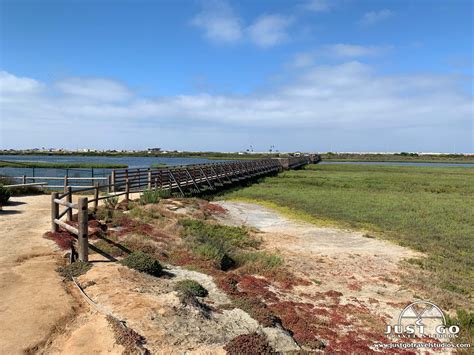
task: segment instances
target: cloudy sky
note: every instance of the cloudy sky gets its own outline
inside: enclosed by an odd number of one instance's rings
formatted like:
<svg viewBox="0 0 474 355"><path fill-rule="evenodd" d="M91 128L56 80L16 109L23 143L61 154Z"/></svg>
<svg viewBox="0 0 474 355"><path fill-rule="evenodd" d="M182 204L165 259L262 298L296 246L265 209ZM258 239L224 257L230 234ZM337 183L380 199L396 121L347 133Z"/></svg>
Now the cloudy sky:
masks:
<svg viewBox="0 0 474 355"><path fill-rule="evenodd" d="M52 1L0 0L0 148L43 147L133 149L160 147L165 149L234 151L250 148L263 152L273 145L281 151L406 151L473 152L473 2L469 0L368 1L358 0L244 1L109 1Z"/></svg>

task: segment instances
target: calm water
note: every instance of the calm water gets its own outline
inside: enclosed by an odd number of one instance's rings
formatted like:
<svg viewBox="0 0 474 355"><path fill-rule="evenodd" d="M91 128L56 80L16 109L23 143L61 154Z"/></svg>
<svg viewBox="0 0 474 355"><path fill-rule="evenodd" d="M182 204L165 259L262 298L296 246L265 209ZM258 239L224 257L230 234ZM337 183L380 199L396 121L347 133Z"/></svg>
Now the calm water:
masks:
<svg viewBox="0 0 474 355"><path fill-rule="evenodd" d="M124 164L131 168L147 168L154 164L181 165L197 164L204 163L224 161L225 160L211 160L203 158L142 157L109 157L69 156L53 156L31 155L27 156L9 155L0 155L0 160L6 161L25 162L46 162L69 163L89 163ZM28 177L63 177L66 175L70 177L105 177L110 174L111 169L81 168L75 169L25 168L8 167L10 168L0 168L0 175L16 177L20 177L24 175ZM48 182L49 185L57 185L63 182L43 179L35 181ZM78 181L73 184L77 185L90 185L93 181Z"/></svg>
<svg viewBox="0 0 474 355"><path fill-rule="evenodd" d="M323 161L319 164L344 164L353 165L353 164L360 165L377 165L400 166L415 166L444 167L469 167L474 168L474 163L434 163L412 162L368 162L364 161L358 162L335 162Z"/></svg>

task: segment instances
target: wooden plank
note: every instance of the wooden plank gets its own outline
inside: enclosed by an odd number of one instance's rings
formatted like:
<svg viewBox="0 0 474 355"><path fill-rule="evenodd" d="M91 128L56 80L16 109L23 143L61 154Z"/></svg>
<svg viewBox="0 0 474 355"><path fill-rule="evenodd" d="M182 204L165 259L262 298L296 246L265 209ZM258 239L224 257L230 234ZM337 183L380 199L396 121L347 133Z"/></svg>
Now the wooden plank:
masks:
<svg viewBox="0 0 474 355"><path fill-rule="evenodd" d="M55 203L63 206L72 208L77 209L78 209L78 204L74 203L72 203L58 199L54 199L54 201Z"/></svg>
<svg viewBox="0 0 474 355"><path fill-rule="evenodd" d="M58 231L58 226L55 222L55 221L58 217L59 213L59 206L55 201L57 198L59 194L58 192L53 192L51 195L51 230L53 233Z"/></svg>
<svg viewBox="0 0 474 355"><path fill-rule="evenodd" d="M72 188L71 186L67 186L66 191L67 194L66 197L68 203L72 204ZM72 220L72 216L73 210L72 208L68 207L67 214L67 220L70 221Z"/></svg>
<svg viewBox="0 0 474 355"><path fill-rule="evenodd" d="M87 197L85 198L79 198L78 203L78 248L79 260L84 262L88 262L88 201Z"/></svg>
<svg viewBox="0 0 474 355"><path fill-rule="evenodd" d="M30 183L22 184L4 185L3 187L7 188L18 187L36 186L42 186L47 185L47 182L39 182L37 183Z"/></svg>
<svg viewBox="0 0 474 355"><path fill-rule="evenodd" d="M78 229L58 219L55 219L54 221L56 225L61 227L72 233L76 235L80 234L79 233Z"/></svg>

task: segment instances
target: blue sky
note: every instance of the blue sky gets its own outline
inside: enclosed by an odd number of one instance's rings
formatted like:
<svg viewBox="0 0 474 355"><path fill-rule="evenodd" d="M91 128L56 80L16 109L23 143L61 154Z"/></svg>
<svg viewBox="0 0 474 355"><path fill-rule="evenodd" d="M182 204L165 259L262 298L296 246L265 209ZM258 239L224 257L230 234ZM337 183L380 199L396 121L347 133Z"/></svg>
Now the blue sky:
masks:
<svg viewBox="0 0 474 355"><path fill-rule="evenodd" d="M169 149L236 151L250 147L263 152L273 145L283 151L414 151L473 152L473 3L467 0L441 1L367 1L351 0L245 1L0 1L0 104L1 124L0 147L5 148L49 147L84 148L119 148L138 149L157 146Z"/></svg>

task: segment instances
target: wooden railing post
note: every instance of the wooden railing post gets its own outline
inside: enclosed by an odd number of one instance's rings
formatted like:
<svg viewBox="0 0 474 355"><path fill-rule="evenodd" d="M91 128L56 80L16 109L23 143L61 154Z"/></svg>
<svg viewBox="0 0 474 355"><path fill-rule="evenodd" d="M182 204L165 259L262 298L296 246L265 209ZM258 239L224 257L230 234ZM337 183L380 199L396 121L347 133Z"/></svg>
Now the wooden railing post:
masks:
<svg viewBox="0 0 474 355"><path fill-rule="evenodd" d="M116 176L116 174L115 169L113 169L110 176L111 180L111 184L109 185L113 185L111 187L111 192L115 192Z"/></svg>
<svg viewBox="0 0 474 355"><path fill-rule="evenodd" d="M79 198L78 203L78 246L79 260L84 262L88 261L88 198Z"/></svg>
<svg viewBox="0 0 474 355"><path fill-rule="evenodd" d="M126 181L125 192L126 192L125 197L125 201L129 202L130 186L129 179L130 178L126 177Z"/></svg>
<svg viewBox="0 0 474 355"><path fill-rule="evenodd" d="M111 188L112 182L112 176L109 175L107 178L107 185L108 185L107 189L107 193L110 193L112 190L112 186Z"/></svg>
<svg viewBox="0 0 474 355"><path fill-rule="evenodd" d="M68 194L66 197L67 198L67 202L72 203L72 188L71 186L67 186L67 188L65 192ZM68 221L72 221L73 210L69 206L67 213L67 219Z"/></svg>
<svg viewBox="0 0 474 355"><path fill-rule="evenodd" d="M27 179L26 181L26 175L23 175L22 179L22 183L25 184L26 184Z"/></svg>
<svg viewBox="0 0 474 355"><path fill-rule="evenodd" d="M68 191L67 190L68 182L68 177L66 174L64 177L64 192Z"/></svg>
<svg viewBox="0 0 474 355"><path fill-rule="evenodd" d="M150 168L148 168L148 172L147 187L148 190L151 190L152 186L152 172Z"/></svg>
<svg viewBox="0 0 474 355"><path fill-rule="evenodd" d="M99 188L99 183L97 182L95 183L94 198L94 214L97 210L98 208Z"/></svg>
<svg viewBox="0 0 474 355"><path fill-rule="evenodd" d="M59 206L54 200L58 198L59 194L58 192L53 192L51 195L51 230L53 233L58 231L59 227L55 222L55 219L57 219L59 215Z"/></svg>

